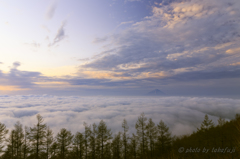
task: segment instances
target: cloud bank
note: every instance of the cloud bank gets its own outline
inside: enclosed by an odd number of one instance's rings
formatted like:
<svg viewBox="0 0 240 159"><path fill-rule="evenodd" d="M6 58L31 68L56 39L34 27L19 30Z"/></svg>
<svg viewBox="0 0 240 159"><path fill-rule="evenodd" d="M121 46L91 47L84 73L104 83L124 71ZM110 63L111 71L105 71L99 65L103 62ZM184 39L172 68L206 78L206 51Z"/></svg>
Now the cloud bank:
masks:
<svg viewBox="0 0 240 159"><path fill-rule="evenodd" d="M37 85L33 82L36 82L43 78L42 74L39 72L24 71L18 70L18 67L22 65L21 64L20 62L14 62L8 73L3 73L0 69L0 87L5 87L12 86L18 88L31 88L35 86ZM12 88L8 89L11 90ZM2 90L1 88L0 90Z"/></svg>
<svg viewBox="0 0 240 159"><path fill-rule="evenodd" d="M159 98L149 97L91 97L69 96L32 95L20 96L6 96L0 96L1 113L0 111L0 121L6 124L8 128L12 128L16 121L20 121L24 125L31 126L36 123L36 114L40 113L44 118L45 122L54 130L55 134L62 128L64 127L74 132L79 131L83 131L83 121L87 122L88 124L99 123L102 118L114 132L121 131L121 124L124 118L127 120L130 127L130 132L135 132L135 124L139 115L144 112L149 119L151 117L156 124L162 119L167 124L174 135L179 135L191 133L199 127L204 118L204 114L208 114L213 121L217 124L217 120L220 116L228 120L234 118L236 113L240 113L240 107L239 109L240 100L217 98L201 98L179 97L163 97Z"/></svg>

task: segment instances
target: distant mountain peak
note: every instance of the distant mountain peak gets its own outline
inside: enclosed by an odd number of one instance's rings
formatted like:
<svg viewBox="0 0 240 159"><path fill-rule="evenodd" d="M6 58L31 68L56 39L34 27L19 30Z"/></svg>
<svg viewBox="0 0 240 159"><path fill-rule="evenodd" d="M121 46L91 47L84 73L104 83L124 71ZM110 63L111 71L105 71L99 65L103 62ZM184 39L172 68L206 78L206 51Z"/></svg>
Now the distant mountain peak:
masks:
<svg viewBox="0 0 240 159"><path fill-rule="evenodd" d="M158 89L155 89L155 90L148 92L147 95L152 96L158 96L165 95L165 93Z"/></svg>

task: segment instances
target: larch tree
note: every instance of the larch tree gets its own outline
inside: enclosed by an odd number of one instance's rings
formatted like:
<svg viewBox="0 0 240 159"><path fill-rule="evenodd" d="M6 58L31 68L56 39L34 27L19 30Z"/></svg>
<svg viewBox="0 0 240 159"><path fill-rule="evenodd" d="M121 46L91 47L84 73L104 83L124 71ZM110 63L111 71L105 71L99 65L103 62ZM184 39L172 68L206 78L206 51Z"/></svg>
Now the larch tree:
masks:
<svg viewBox="0 0 240 159"><path fill-rule="evenodd" d="M22 148L24 141L24 136L22 124L18 121L14 126L14 132L15 140L15 144L14 146L16 150L16 154L17 158L21 158L22 154Z"/></svg>
<svg viewBox="0 0 240 159"><path fill-rule="evenodd" d="M132 158L136 159L137 157L137 149L138 143L137 136L133 133L131 138L130 139L130 154L131 158Z"/></svg>
<svg viewBox="0 0 240 159"><path fill-rule="evenodd" d="M84 147L84 137L82 133L78 132L77 132L74 137L73 142L73 143L75 146L77 159L83 159Z"/></svg>
<svg viewBox="0 0 240 159"><path fill-rule="evenodd" d="M66 153L67 152L69 147L72 143L73 136L71 132L72 131L69 131L64 128L62 128L59 133L58 133L56 137L57 143L60 147L61 151L60 150L60 155L62 159L65 159Z"/></svg>
<svg viewBox="0 0 240 159"><path fill-rule="evenodd" d="M222 126L227 122L224 118L220 117L219 116L218 122L218 126L222 127L220 126Z"/></svg>
<svg viewBox="0 0 240 159"><path fill-rule="evenodd" d="M105 158L104 157L104 151L105 145L110 141L108 140L112 139L112 135L111 137L112 134L110 129L107 129L107 127L106 123L102 120L101 120L98 126L98 132L97 137L100 143L100 148L101 146L100 150L101 154L101 159Z"/></svg>
<svg viewBox="0 0 240 159"><path fill-rule="evenodd" d="M158 130L158 144L159 144L158 146L160 147L161 153L166 153L167 147L168 149L171 145L172 140L171 133L170 134L169 129L165 123L161 120L157 126Z"/></svg>
<svg viewBox="0 0 240 159"><path fill-rule="evenodd" d="M142 113L138 118L137 122L135 126L135 127L137 131L137 135L139 139L141 142L140 141L141 151L141 158L145 158L145 151L146 147L145 149L146 144L145 146L146 142L146 127L147 123L146 125L147 118L146 118L144 113Z"/></svg>
<svg viewBox="0 0 240 159"><path fill-rule="evenodd" d="M51 146L54 141L53 135L53 131L51 130L49 126L48 126L46 130L46 139L45 139L46 153L47 159L49 158L49 151Z"/></svg>
<svg viewBox="0 0 240 159"><path fill-rule="evenodd" d="M146 134L149 141L150 155L152 159L154 155L155 144L157 136L157 127L156 127L154 122L153 122L151 118L149 118L148 123L146 127L147 127L147 131Z"/></svg>
<svg viewBox="0 0 240 159"><path fill-rule="evenodd" d="M111 142L110 141L106 143L104 151L104 156L105 154L104 159L112 159L111 145Z"/></svg>
<svg viewBox="0 0 240 159"><path fill-rule="evenodd" d="M224 118L220 117L219 116L218 123L218 127L222 127L225 123L226 125L226 120ZM221 141L221 144L222 148L225 142L225 135L224 131L221 131L220 133L221 137L220 141L221 139L220 143Z"/></svg>
<svg viewBox="0 0 240 159"><path fill-rule="evenodd" d="M23 151L23 159L26 159L28 155L29 150L30 152L30 147L28 139L29 131L29 129L26 125L24 128L24 136Z"/></svg>
<svg viewBox="0 0 240 159"><path fill-rule="evenodd" d="M30 129L29 138L32 144L33 148L33 149L35 152L36 159L39 159L39 156L40 152L42 149L44 145L44 141L46 136L46 128L47 128L46 124L43 124L44 121L42 116L39 114L36 115L37 120L37 124L33 127L31 128L30 126Z"/></svg>
<svg viewBox="0 0 240 159"><path fill-rule="evenodd" d="M236 132L235 136L234 136L237 147L238 151L240 148L240 115L238 114L236 114L235 118L235 122L236 121L234 125L236 130Z"/></svg>
<svg viewBox="0 0 240 159"><path fill-rule="evenodd" d="M90 126L86 125L88 124L84 122L84 124L83 124L85 129L84 134L84 139L85 153L85 159L89 158L88 157L88 150L89 142L89 138L91 134L91 130Z"/></svg>
<svg viewBox="0 0 240 159"><path fill-rule="evenodd" d="M199 128L197 128L198 132L202 133L201 137L198 139L203 141L206 143L203 143L207 146L209 146L210 142L210 139L211 141L214 137L214 136L207 134L209 135L206 135L206 131L207 131L212 128L214 127L214 125L213 121L209 119L208 115L206 114L202 123L201 124L200 130Z"/></svg>
<svg viewBox="0 0 240 159"><path fill-rule="evenodd" d="M120 133L116 134L115 135L112 142L112 148L113 158L116 159L120 159L121 157L122 151L121 153L122 147L121 133L119 132Z"/></svg>
<svg viewBox="0 0 240 159"><path fill-rule="evenodd" d="M97 134L97 125L95 123L92 125L92 129L89 140L90 142L89 146L91 150L91 158L94 159L95 159L96 154L96 150L97 136L98 132Z"/></svg>
<svg viewBox="0 0 240 159"><path fill-rule="evenodd" d="M0 122L0 151L2 151L2 148L5 146L3 144L6 138L6 136L8 132L7 128L6 128L5 124L4 124Z"/></svg>
<svg viewBox="0 0 240 159"><path fill-rule="evenodd" d="M15 155L16 157L15 150L15 130L13 130L15 129L11 130L10 134L7 140L6 140L8 144L7 145L7 151L4 155L5 158L9 158L14 159Z"/></svg>
<svg viewBox="0 0 240 159"><path fill-rule="evenodd" d="M122 124L123 132L122 139L123 137L122 142L123 140L123 144L124 154L123 152L124 156L124 159L127 159L128 149L128 140L129 138L128 133L129 127L127 123L126 119L124 119Z"/></svg>
<svg viewBox="0 0 240 159"><path fill-rule="evenodd" d="M50 148L50 152L49 150L51 157L51 158L55 159L59 151L59 147L57 142L55 141L54 141L51 146Z"/></svg>
<svg viewBox="0 0 240 159"><path fill-rule="evenodd" d="M214 125L213 121L209 119L208 115L206 114L204 118L204 120L201 124L200 130L199 128L197 128L199 132L200 131L204 131L209 130L209 129L214 127Z"/></svg>

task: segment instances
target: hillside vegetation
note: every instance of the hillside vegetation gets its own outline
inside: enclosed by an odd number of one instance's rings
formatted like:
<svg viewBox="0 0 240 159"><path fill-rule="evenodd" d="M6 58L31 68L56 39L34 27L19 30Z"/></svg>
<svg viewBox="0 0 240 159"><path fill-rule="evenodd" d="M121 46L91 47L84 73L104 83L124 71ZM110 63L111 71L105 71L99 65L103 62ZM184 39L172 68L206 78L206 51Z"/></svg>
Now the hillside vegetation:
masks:
<svg viewBox="0 0 240 159"><path fill-rule="evenodd" d="M240 156L239 150L240 138L240 115L236 115L235 119L228 121L220 117L216 126L209 118L206 114L200 128L199 128L190 135L178 136L172 136L167 125L162 120L155 124L151 118L147 119L143 112L138 118L135 126L136 134L129 134L127 120L124 119L122 123L122 131L112 135L111 129L107 127L106 123L102 120L97 124L93 123L91 126L84 122L85 132L78 132L75 134L63 127L54 137L53 132L50 128L44 121L43 117L39 114L36 117L38 122L32 127L24 127L19 121L14 125L14 129L8 130L4 124L0 122L0 139L1 159L161 159L193 159L214 158L218 159L239 158Z"/></svg>

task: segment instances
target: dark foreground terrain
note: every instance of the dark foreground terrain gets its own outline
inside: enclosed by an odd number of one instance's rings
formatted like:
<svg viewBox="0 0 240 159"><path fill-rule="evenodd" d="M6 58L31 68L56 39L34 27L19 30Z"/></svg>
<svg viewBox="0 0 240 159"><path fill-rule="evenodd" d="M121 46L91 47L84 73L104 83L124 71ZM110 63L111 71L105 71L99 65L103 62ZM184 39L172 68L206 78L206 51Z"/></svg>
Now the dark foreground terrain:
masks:
<svg viewBox="0 0 240 159"><path fill-rule="evenodd" d="M147 119L143 113L139 116L135 126L136 130L136 134L129 134L128 131L129 127L125 118L122 123L122 131L113 135L111 131L102 119L98 125L94 123L91 126L84 122L85 131L74 134L64 128L54 137L51 129L45 124L42 116L38 114L37 116L37 123L32 127L25 127L19 122L16 123L13 130L8 130L4 124L0 122L1 159L158 159L162 158L167 159L201 159L205 158L218 159L236 159L240 158L239 148L240 142L240 115L236 115L235 119L226 122L225 119L219 118L217 126L207 116L206 114L200 127L190 135L180 136L172 136L167 125L162 120L156 125L151 118Z"/></svg>

